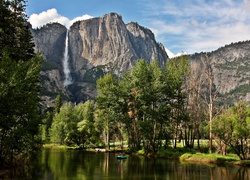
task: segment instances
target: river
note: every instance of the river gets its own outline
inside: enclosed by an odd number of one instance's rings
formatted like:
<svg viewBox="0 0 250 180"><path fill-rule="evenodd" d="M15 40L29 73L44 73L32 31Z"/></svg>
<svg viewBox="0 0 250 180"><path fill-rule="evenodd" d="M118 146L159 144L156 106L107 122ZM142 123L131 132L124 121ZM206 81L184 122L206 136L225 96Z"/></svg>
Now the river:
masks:
<svg viewBox="0 0 250 180"><path fill-rule="evenodd" d="M116 160L116 153L107 153L99 152L101 153L73 150L51 149L43 149L40 155L35 158L34 161L36 165L33 165L32 171L27 176L19 177L19 179L60 180L117 180L121 179L128 180L173 180L235 180L233 179L241 180L250 179L250 168L230 165L219 166L211 164L185 163L182 163L178 161L155 158L148 158L139 156L129 155L126 160ZM12 174L12 177L4 177L4 179L16 179Z"/></svg>

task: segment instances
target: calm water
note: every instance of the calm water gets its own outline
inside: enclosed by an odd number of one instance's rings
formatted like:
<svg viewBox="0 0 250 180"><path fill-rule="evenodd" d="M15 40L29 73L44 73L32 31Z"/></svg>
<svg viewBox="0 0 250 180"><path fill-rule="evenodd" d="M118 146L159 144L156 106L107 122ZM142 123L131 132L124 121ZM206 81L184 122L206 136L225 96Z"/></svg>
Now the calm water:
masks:
<svg viewBox="0 0 250 180"><path fill-rule="evenodd" d="M112 180L120 179L129 180L145 180L149 179L160 180L164 179L167 180L176 180L174 179L183 180L207 180L205 179L214 180L222 179L227 180L233 179L237 180L244 179L250 179L250 168L247 168L235 166L222 166L198 164L181 163L177 161L172 161L161 159L147 158L129 155L126 160L116 160L116 153L100 153L70 150L56 150L44 149L41 153L37 158L39 162L35 167L29 176L22 179L60 180L101 180L105 179Z"/></svg>

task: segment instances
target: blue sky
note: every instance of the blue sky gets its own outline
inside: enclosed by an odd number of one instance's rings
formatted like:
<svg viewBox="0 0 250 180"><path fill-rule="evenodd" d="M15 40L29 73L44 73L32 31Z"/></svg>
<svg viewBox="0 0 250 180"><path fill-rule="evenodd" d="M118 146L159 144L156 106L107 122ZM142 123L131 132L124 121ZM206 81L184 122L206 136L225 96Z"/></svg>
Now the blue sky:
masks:
<svg viewBox="0 0 250 180"><path fill-rule="evenodd" d="M230 43L246 40L250 40L250 0L70 0L28 0L27 5L26 12L33 27L39 27L49 22L58 22L69 27L74 21L94 17L100 17L111 12L115 12L121 15L125 23L132 21L137 22L141 25L150 29L154 32L157 41L162 43L168 49L175 54L183 51L191 54L192 53L204 51L204 52L211 51Z"/></svg>

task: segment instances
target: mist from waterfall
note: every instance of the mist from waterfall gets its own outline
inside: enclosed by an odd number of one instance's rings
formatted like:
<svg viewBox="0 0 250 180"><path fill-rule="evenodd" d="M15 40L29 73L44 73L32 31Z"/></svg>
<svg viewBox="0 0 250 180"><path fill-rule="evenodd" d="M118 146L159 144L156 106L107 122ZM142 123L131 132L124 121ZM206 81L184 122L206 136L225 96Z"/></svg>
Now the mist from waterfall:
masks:
<svg viewBox="0 0 250 180"><path fill-rule="evenodd" d="M72 79L70 75L69 61L68 44L69 44L68 35L69 34L68 29L66 33L65 43L65 47L63 61L63 70L65 78L63 84L65 85L63 86L67 86L71 84L72 84Z"/></svg>

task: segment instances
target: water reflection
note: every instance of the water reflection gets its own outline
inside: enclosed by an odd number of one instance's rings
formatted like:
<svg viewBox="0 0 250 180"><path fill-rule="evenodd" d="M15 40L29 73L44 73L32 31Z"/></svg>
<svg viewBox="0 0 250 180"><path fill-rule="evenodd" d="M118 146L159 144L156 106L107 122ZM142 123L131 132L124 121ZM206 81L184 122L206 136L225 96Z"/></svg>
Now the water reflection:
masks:
<svg viewBox="0 0 250 180"><path fill-rule="evenodd" d="M181 163L177 161L172 161L161 159L147 158L129 155L129 157L125 160L116 160L116 154L112 153L101 153L70 150L54 150L44 149L39 157L39 163L33 168L31 173L27 174L26 178L23 177L19 179L40 179L44 180L65 179L80 180L88 179L86 180L114 179L145 180L150 179L159 180L163 179L168 180L172 180L176 179L181 180L191 179L198 180L231 180L238 179L236 180L250 179L250 168L245 167L233 166L228 165L224 166L209 165L199 164ZM9 176L5 176L4 179L8 179ZM12 175L10 179L14 179Z"/></svg>

